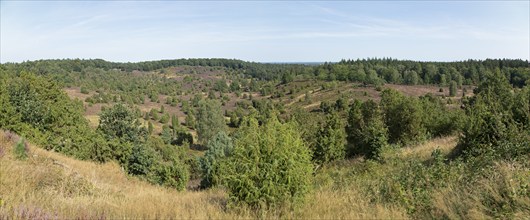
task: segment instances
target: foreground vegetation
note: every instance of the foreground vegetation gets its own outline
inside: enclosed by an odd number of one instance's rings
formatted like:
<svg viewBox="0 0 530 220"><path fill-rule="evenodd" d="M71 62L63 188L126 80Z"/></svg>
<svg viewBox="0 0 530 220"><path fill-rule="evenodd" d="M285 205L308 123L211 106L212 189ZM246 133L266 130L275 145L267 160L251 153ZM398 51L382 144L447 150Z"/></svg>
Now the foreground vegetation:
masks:
<svg viewBox="0 0 530 220"><path fill-rule="evenodd" d="M128 175L122 171L117 163L111 162L102 164L77 160L52 152L46 151L29 144L27 151L29 158L25 160L15 159L12 148L16 143L17 136L3 131L0 135L0 145L3 153L0 163L1 200L0 215L5 217L28 218L133 218L233 218L237 219L261 217L268 218L286 217L301 218L346 218L350 219L383 218L417 218L421 217L481 219L491 217L520 219L530 215L528 189L530 171L528 161L496 162L489 165L479 174L470 176L464 163L448 165L433 161L436 165L422 165L432 159L431 152L439 148L442 156L451 151L457 141L456 137L438 138L421 145L394 151L389 151L384 163L373 162L353 159L335 163L317 172L312 191L308 194L306 202L294 212L279 209L257 213L250 208L227 209L227 192L219 188L200 191L188 191L182 192L169 188L155 186Z"/></svg>
<svg viewBox="0 0 530 220"><path fill-rule="evenodd" d="M0 85L0 157L1 167L0 214L7 217L28 218L58 216L62 218L115 218L132 217L155 218L402 218L522 218L530 215L530 103L529 68L519 60L497 60L438 63L386 60L344 61L316 66L260 64L218 59L201 59L148 62L129 64L111 63L99 60L54 60L1 65Z"/></svg>

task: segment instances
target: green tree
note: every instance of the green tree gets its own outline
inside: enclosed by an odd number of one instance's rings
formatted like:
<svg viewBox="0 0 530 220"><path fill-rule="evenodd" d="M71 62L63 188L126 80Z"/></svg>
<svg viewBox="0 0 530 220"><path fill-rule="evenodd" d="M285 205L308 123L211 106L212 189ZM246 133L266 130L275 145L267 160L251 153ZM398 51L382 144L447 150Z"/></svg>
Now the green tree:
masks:
<svg viewBox="0 0 530 220"><path fill-rule="evenodd" d="M238 81L237 80L233 80L230 85L230 90L231 92L235 92L240 91L240 85Z"/></svg>
<svg viewBox="0 0 530 220"><path fill-rule="evenodd" d="M416 71L410 70L408 70L404 72L404 78L405 84L412 85L417 85L419 81L419 77Z"/></svg>
<svg viewBox="0 0 530 220"><path fill-rule="evenodd" d="M0 80L0 107L1 105L0 112L0 127L6 129L10 130L12 129L19 130L21 129L16 129L14 128L18 126L22 120L21 121L22 116L21 115L17 110L10 102L7 90L7 86L8 84L2 80L1 82Z"/></svg>
<svg viewBox="0 0 530 220"><path fill-rule="evenodd" d="M261 126L258 125L258 121L253 118L246 118L236 136L234 142L234 150L230 159L220 165L223 175L222 183L228 190L230 201L236 204L241 203L260 208L271 207L287 203L295 203L302 202L311 185L313 168L310 153L292 123L283 124L278 121L276 117L272 117Z"/></svg>
<svg viewBox="0 0 530 220"><path fill-rule="evenodd" d="M371 69L370 69L367 74L365 82L368 84L376 85L376 86L381 84L381 80L378 76L376 71Z"/></svg>
<svg viewBox="0 0 530 220"><path fill-rule="evenodd" d="M232 139L225 133L221 131L217 134L208 142L207 147L208 149L205 154L200 160L200 164L202 172L203 178L202 176L201 187L209 187L214 186L219 184L222 178L221 173L222 173L219 169L219 165L221 161L227 159L232 153L234 147L233 146Z"/></svg>
<svg viewBox="0 0 530 220"><path fill-rule="evenodd" d="M180 127L180 123L177 116L176 115L172 115L171 117L171 121L172 129L178 129L176 128Z"/></svg>
<svg viewBox="0 0 530 220"><path fill-rule="evenodd" d="M423 112L418 100L410 97L406 97L402 94L394 90L387 89L382 92L380 101L383 112L385 124L388 128L389 136L389 143L398 143L406 145L420 141L425 138L425 128L423 124Z"/></svg>
<svg viewBox="0 0 530 220"><path fill-rule="evenodd" d="M27 154L29 149L27 143L26 143L24 138L20 138L18 142L15 144L13 152L14 153L16 158L20 160L24 160L27 159L28 155Z"/></svg>
<svg viewBox="0 0 530 220"><path fill-rule="evenodd" d="M148 123L148 132L149 134L153 134L153 132L154 128L152 123L150 120Z"/></svg>
<svg viewBox="0 0 530 220"><path fill-rule="evenodd" d="M142 144L135 144L132 148L131 154L129 158L128 163L127 170L129 174L136 175L140 175L144 176L151 172L152 166L155 160L155 153L152 148L147 147Z"/></svg>
<svg viewBox="0 0 530 220"><path fill-rule="evenodd" d="M195 116L194 111L190 110L187 114L185 120L187 126L194 129L196 128L196 120Z"/></svg>
<svg viewBox="0 0 530 220"><path fill-rule="evenodd" d="M145 130L139 127L140 123L137 118L133 111L121 104L116 104L110 108L106 108L105 110L101 112L98 129L104 134L107 139L117 138L126 141L134 142L139 141L145 132Z"/></svg>
<svg viewBox="0 0 530 220"><path fill-rule="evenodd" d="M153 108L153 109L150 110L150 114L153 120L158 121L159 119L158 111L155 111L157 110Z"/></svg>
<svg viewBox="0 0 530 220"><path fill-rule="evenodd" d="M25 137L49 150L54 150L79 159L96 159L104 161L106 158L99 157L105 155L108 150L107 146L98 140L100 136L89 128L88 122L83 116L83 107L81 101L71 100L60 88L54 81L44 77L22 71L21 73L6 78L0 77L0 120L0 126L4 129L9 129ZM101 153L96 155L97 151Z"/></svg>
<svg viewBox="0 0 530 220"><path fill-rule="evenodd" d="M515 121L519 126L524 128L528 131L530 132L530 85L525 87L516 94L514 100L514 104L512 107L513 116Z"/></svg>
<svg viewBox="0 0 530 220"><path fill-rule="evenodd" d="M166 113L162 115L159 121L161 124L165 124L169 122L170 117L168 113Z"/></svg>
<svg viewBox="0 0 530 220"><path fill-rule="evenodd" d="M226 131L226 125L223 112L221 106L219 102L215 100L201 100L197 109L196 115L197 123L197 132L199 141L205 144L216 134L222 131Z"/></svg>
<svg viewBox="0 0 530 220"><path fill-rule="evenodd" d="M514 95L511 87L507 79L499 72L486 74L484 81L474 90L475 96L466 104L466 112L467 118L458 145L453 151L453 155L458 155L467 158L481 156L490 156L494 158L501 158L512 159L521 154L527 154L530 150L530 136L524 126L518 125L519 113L514 106L518 106L517 101L514 101L514 97L518 97L518 92ZM528 108L522 111L528 112Z"/></svg>
<svg viewBox="0 0 530 220"><path fill-rule="evenodd" d="M153 169L149 178L150 181L160 185L174 188L180 191L185 190L188 182L190 178L190 173L189 168L186 164L181 161L176 159L171 160L166 162L157 162L156 161L157 165L153 166Z"/></svg>
<svg viewBox="0 0 530 220"><path fill-rule="evenodd" d="M453 97L456 96L457 90L457 83L455 81L451 81L450 83L449 90L449 96Z"/></svg>
<svg viewBox="0 0 530 220"><path fill-rule="evenodd" d="M193 144L193 136L187 130L187 129L180 127L174 128L170 128L167 125L163 127L161 135L162 138L166 144L179 145L183 145L184 143Z"/></svg>
<svg viewBox="0 0 530 220"><path fill-rule="evenodd" d="M348 124L346 128L347 139L349 144L349 150L350 155L364 155L368 158L374 159L379 157L379 154L382 148L388 145L388 131L384 123L382 113L377 103L371 100L362 103L358 100L355 100L350 107L350 110L348 116Z"/></svg>
<svg viewBox="0 0 530 220"><path fill-rule="evenodd" d="M317 137L316 146L314 152L314 160L321 164L329 162L336 160L343 159L346 153L346 134L342 123L337 113L332 113L327 116L325 124L321 124Z"/></svg>

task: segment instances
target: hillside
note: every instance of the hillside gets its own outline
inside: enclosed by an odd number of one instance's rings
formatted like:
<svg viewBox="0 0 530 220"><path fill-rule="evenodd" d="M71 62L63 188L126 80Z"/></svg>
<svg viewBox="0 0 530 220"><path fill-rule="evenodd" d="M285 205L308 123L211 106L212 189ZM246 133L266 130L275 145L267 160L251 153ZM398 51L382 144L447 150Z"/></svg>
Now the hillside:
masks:
<svg viewBox="0 0 530 220"><path fill-rule="evenodd" d="M210 95L208 91L215 90L214 94L223 100L222 111L229 112L235 111L241 103L264 99L269 100L283 107L287 111L297 108L302 108L310 110L318 110L322 102L334 102L339 98L343 98L348 102L355 100L381 100L380 92L385 89L394 89L408 96L418 97L430 94L442 98L447 102L448 106L457 107L464 93L466 97L472 96L474 86L468 85L456 89L457 96L451 98L449 86L433 85L413 85L385 84L381 86L365 85L354 82L343 82L339 81L329 82L325 80L311 79L302 79L276 85L265 85L275 94L268 94L261 91L231 90L219 91L214 88L217 82L224 82L227 87L237 78L231 73L230 69L218 67L186 66L177 66L154 71L136 71L123 81L118 83L126 83L153 77L162 80L166 84L182 89L176 96L162 93L156 94L154 99L149 95L145 95L140 102L133 102L133 105L139 109L143 115L164 108L164 112L172 115L176 115L180 122L184 123L186 119L186 109L183 109L183 102L191 103L193 98L197 95L206 98ZM102 109L120 101L109 97L119 97L124 95L123 91L113 88L95 88L90 91L81 91L87 90L87 86L76 86L63 88L70 98L82 100L85 110L85 116L90 122L93 127L97 127L98 120ZM161 133L163 124L155 120L151 120L155 128L155 133ZM178 103L171 103L166 100L178 97ZM308 94L311 99L305 99ZM161 85L159 82L153 85Z"/></svg>
<svg viewBox="0 0 530 220"><path fill-rule="evenodd" d="M370 188L389 180L378 179L396 168L394 163L380 164L373 164L371 178L364 177L362 173L355 177L350 174L362 167L362 161L356 159L337 164L319 172L316 176L317 181L308 199L308 203L295 212L279 213L257 213L243 208L236 211L227 210L227 195L223 189L218 188L201 191L191 191L181 192L171 189L152 185L125 174L118 164L112 162L101 164L77 160L52 152L46 151L29 143L27 150L29 158L25 160L16 160L13 154L13 147L19 138L16 134L8 132L0 132L0 184L0 218L41 219L63 218L72 219L158 218L217 219L246 219L260 216L264 218L283 218L326 219L330 218L363 219L407 219L412 217L404 207L383 203L374 195L370 196ZM492 214L487 204L481 203L485 196L499 202L505 200L504 195L517 196L512 192L525 194L530 176L530 170L512 163L501 163L494 166L496 175L492 177L481 177L476 181L477 185L463 188L452 184L432 192L436 208L433 217L468 218L484 218ZM444 154L450 151L456 143L454 136L434 140L418 146L401 150L387 155L389 162L392 158L429 160L432 150L441 149ZM510 201L520 204L520 209L511 216L518 219L530 215L530 211L527 206L530 202L529 197L509 197ZM516 190L509 193L503 190ZM486 190L484 195L480 190Z"/></svg>
<svg viewBox="0 0 530 220"><path fill-rule="evenodd" d="M62 218L344 218L350 219L367 218L518 218L529 215L530 119L530 89L527 85L528 68L520 67L520 61L480 61L437 63L383 60L350 61L315 66L246 63L240 60L176 60L175 66L167 61L120 64L101 61L57 60L0 65L0 146L1 166L0 213L7 218L31 218L55 216ZM479 67L477 82L465 72L472 70ZM436 65L435 78L428 76ZM452 81L447 83L448 71Z"/></svg>
<svg viewBox="0 0 530 220"><path fill-rule="evenodd" d="M2 186L0 190L0 218L9 217L25 219L46 219L57 218L76 219L159 218L166 219L170 218L205 219L209 218L220 219L246 219L256 217L248 209L236 212L226 210L227 194L221 189L214 189L202 191L192 191L180 192L176 190L152 185L125 174L118 164L112 162L101 164L77 160L52 152L46 151L29 143L27 150L30 157L26 160L18 160L14 158L12 149L19 138L16 134L1 131L0 136L0 182ZM372 205L362 199L354 189L348 192L348 197L344 197L326 188L315 189L311 203L298 213L290 213L291 217L312 218L329 218L333 217L352 218L405 218L405 214L397 208L392 208L376 205ZM274 217L275 213L264 213L265 216ZM350 199L355 199L356 203L351 207ZM346 207L357 211L347 211ZM335 212L342 209L341 213Z"/></svg>

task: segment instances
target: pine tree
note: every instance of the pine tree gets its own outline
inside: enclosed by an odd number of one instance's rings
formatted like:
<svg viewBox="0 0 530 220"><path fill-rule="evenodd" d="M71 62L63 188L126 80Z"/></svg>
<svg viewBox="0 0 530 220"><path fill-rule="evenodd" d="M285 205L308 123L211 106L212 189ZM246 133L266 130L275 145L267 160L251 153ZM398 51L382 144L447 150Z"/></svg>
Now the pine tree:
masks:
<svg viewBox="0 0 530 220"><path fill-rule="evenodd" d="M314 160L318 163L325 163L344 158L346 151L346 136L344 128L339 116L335 113L332 113L327 116L325 124L321 124L317 137L317 141L314 152Z"/></svg>
<svg viewBox="0 0 530 220"><path fill-rule="evenodd" d="M218 101L214 100L201 100L197 109L196 115L197 125L197 132L199 141L205 144L216 134L222 131L226 131L226 125L221 105Z"/></svg>
<svg viewBox="0 0 530 220"><path fill-rule="evenodd" d="M152 134L154 129L153 125L151 121L149 121L148 124L148 133L151 134Z"/></svg>
<svg viewBox="0 0 530 220"><path fill-rule="evenodd" d="M361 103L360 101L356 100L350 107L348 118L348 124L346 127L347 138L350 147L349 150L350 155L364 155L368 158L377 158L381 149L387 145L388 137L388 131L384 123L382 113L377 103L371 100Z"/></svg>
<svg viewBox="0 0 530 220"><path fill-rule="evenodd" d="M457 83L455 81L451 81L450 83L449 90L449 96L452 97L456 96L457 90Z"/></svg>
<svg viewBox="0 0 530 220"><path fill-rule="evenodd" d="M176 115L172 115L171 120L172 129L176 129L178 128L180 124L177 116Z"/></svg>
<svg viewBox="0 0 530 220"><path fill-rule="evenodd" d="M233 145L232 140L227 134L223 132L219 132L208 142L207 147L208 149L205 154L200 160L200 164L203 175L203 178L201 182L201 187L207 187L214 186L220 183L222 176L220 175L219 164L225 159L231 155L233 150Z"/></svg>

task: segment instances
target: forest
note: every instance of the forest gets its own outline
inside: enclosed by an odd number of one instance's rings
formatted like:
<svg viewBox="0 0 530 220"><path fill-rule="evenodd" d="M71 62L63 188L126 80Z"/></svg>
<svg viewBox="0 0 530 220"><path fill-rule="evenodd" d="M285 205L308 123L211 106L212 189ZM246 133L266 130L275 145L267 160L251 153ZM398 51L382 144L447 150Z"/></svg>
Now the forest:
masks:
<svg viewBox="0 0 530 220"><path fill-rule="evenodd" d="M79 59L43 60L0 64L0 219L13 217L22 219L47 218L105 219L122 218L343 218L482 219L523 219L530 216L530 65L528 61L511 59L468 60L453 62L429 62L380 58L369 58L314 65L261 63L230 59L181 59L126 63Z"/></svg>

